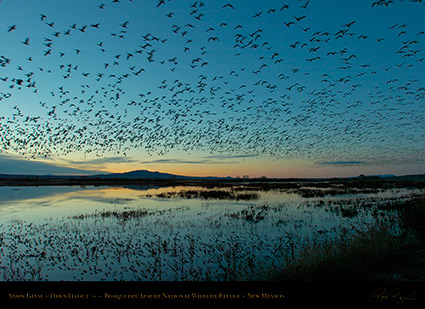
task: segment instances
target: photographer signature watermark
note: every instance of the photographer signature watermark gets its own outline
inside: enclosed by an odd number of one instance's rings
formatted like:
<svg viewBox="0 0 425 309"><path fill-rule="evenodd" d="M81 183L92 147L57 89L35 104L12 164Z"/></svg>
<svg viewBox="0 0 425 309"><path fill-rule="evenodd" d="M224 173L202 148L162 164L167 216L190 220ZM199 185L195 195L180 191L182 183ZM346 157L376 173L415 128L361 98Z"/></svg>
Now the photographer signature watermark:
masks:
<svg viewBox="0 0 425 309"><path fill-rule="evenodd" d="M369 302L377 302L383 304L387 304L391 303L398 304L402 304L412 302L418 300L419 295L417 291L415 290L411 292L405 292L398 288L390 289L382 288L378 288L371 293L369 297Z"/></svg>

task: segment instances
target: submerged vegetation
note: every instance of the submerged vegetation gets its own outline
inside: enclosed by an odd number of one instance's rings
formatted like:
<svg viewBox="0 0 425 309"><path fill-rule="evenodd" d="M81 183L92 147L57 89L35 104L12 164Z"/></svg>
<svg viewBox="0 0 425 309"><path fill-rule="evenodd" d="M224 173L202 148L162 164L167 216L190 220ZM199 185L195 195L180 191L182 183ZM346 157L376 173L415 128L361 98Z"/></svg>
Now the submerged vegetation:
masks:
<svg viewBox="0 0 425 309"><path fill-rule="evenodd" d="M193 198L210 199L235 200L254 200L259 197L258 193L239 193L233 190L183 190L178 192L172 191L174 192L166 192L155 195L161 198L184 198L189 199Z"/></svg>
<svg viewBox="0 0 425 309"><path fill-rule="evenodd" d="M285 184L286 189L270 183L261 187L253 182L244 185L203 187L178 190L165 190L161 193L144 195L143 199L131 198L117 198L117 204L109 197L109 208L55 218L50 217L40 221L29 222L16 218L0 225L0 281L85 280L112 281L118 280L139 281L209 281L272 280L297 281L374 280L420 280L423 272L414 269L425 240L425 196L422 186L396 186L392 189L376 186L345 186L329 184L309 185L304 182L297 192L292 184ZM262 193L299 195L294 200L277 202L264 197ZM143 207L145 201L155 201L167 206ZM409 274L400 272L411 267Z"/></svg>
<svg viewBox="0 0 425 309"><path fill-rule="evenodd" d="M139 209L119 210L109 210L95 211L95 213L89 214L81 214L72 216L71 218L76 219L80 219L82 220L90 218L99 219L113 218L117 219L121 221L126 221L139 218L155 215L160 215L165 213L163 212L170 212L176 209L160 210L151 210L143 209L137 208Z"/></svg>

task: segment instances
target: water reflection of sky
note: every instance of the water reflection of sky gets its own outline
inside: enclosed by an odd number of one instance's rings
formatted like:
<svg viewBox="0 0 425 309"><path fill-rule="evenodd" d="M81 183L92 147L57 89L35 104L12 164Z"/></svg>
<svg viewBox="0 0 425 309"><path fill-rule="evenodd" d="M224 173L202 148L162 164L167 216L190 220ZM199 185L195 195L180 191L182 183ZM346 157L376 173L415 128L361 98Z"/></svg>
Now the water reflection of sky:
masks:
<svg viewBox="0 0 425 309"><path fill-rule="evenodd" d="M61 217L79 213L91 212L97 209L108 209L111 207L115 207L120 204L132 204L129 206L135 206L134 201L139 199L139 197L149 190L140 187L138 190L115 187L91 187L69 186L53 186L33 187L30 186L26 187L0 187L0 216L1 220L8 219L12 216L23 220L40 219L47 217L57 216Z"/></svg>
<svg viewBox="0 0 425 309"><path fill-rule="evenodd" d="M380 200L390 198L401 198L414 192L407 189L386 191L375 193L329 196L322 198L304 198L293 191L276 190L258 191L245 191L258 193L258 199L252 200L234 200L187 198L178 197L168 198L161 198L157 195L164 193L185 191L208 190L201 187L176 186L170 187L107 187L53 186L29 187L0 187L0 223L14 219L19 219L32 221L47 218L61 218L83 214L89 214L97 211L134 209L138 208L151 209L157 209L185 207L187 210L185 215L197 220L204 216L212 216L214 212L233 213L249 207L266 205L270 207L269 212L281 217L283 207L285 211L285 221L288 217L294 220L307 219L307 216L313 218L316 224L317 219L326 216L329 220L329 214L321 207L307 207L319 201L348 202L353 199L361 199Z"/></svg>
<svg viewBox="0 0 425 309"><path fill-rule="evenodd" d="M5 243L3 260L16 256L15 247L16 235L25 235L28 239L25 244L44 244L40 247L22 247L22 254L45 252L54 260L57 255L64 260L63 268L69 268L66 272L56 264L46 264L43 269L51 280L121 280L133 280L140 277L155 275L147 273L161 256L162 278L174 280L177 276L172 267L174 263L204 271L219 268L228 253L239 254L244 262L251 254L259 260L258 266L275 261L266 258L281 256L277 250L287 250L293 239L297 245L305 239L321 236L326 237L341 232L341 227L363 226L374 221L368 208L362 208L357 217L344 217L337 211L332 210L350 203L349 196L337 196L321 198L303 198L299 195L278 190L259 191L259 198L255 200L227 200L190 198L159 198L158 194L183 190L207 190L199 187L127 188L109 187L2 187L1 191L0 214L0 226L4 231ZM376 202L384 202L386 197L402 198L416 192L415 190L396 191L357 195L353 199L363 199L369 206ZM134 216L129 218L119 217L120 213L147 209L146 215ZM157 250L162 243L167 244L168 251L159 254L148 250ZM193 248L193 261L182 263ZM88 259L95 258L87 249L97 250L96 260L88 263ZM113 210L118 216L101 216ZM92 267L97 267L98 273L90 273ZM117 251L121 252L117 263ZM82 258L84 263L80 263L78 258ZM30 264L35 262L28 257Z"/></svg>

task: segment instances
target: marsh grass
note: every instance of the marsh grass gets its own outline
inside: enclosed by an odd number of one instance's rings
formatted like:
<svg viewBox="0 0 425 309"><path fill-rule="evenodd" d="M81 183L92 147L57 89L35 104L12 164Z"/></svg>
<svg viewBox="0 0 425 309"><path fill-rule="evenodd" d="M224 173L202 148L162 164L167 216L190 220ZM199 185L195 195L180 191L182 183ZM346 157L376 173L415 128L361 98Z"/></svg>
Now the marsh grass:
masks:
<svg viewBox="0 0 425 309"><path fill-rule="evenodd" d="M371 226L366 231L358 231L353 235L347 238L339 237L341 238L324 239L319 241L314 239L304 244L295 256L286 256L284 269L270 276L270 280L299 281L312 281L359 280L373 280L373 275L389 266L394 262L403 250L405 242L398 236L390 234L383 223L379 223L379 225Z"/></svg>
<svg viewBox="0 0 425 309"><path fill-rule="evenodd" d="M397 203L397 213L390 218L381 219L377 218L375 222L367 225L366 229L359 230L355 229L350 235L342 233L337 237L321 239L315 238L308 241L299 249L297 254L283 256L284 264L282 269L269 273L268 280L297 281L354 281L381 280L385 278L393 278L398 270L410 267L409 263L413 263L411 256L423 247L425 239L425 197L418 197L413 199ZM395 208L394 203L391 208Z"/></svg>
<svg viewBox="0 0 425 309"><path fill-rule="evenodd" d="M181 207L179 208L170 209L162 210L153 210L140 208L123 210L116 209L114 210L106 210L104 209L100 211L96 211L93 213L88 213L75 215L70 217L72 219L78 219L82 220L91 218L96 219L101 219L114 218L122 221L126 221L150 216L155 215L161 215L168 212L176 211L180 209L186 209L186 207Z"/></svg>
<svg viewBox="0 0 425 309"><path fill-rule="evenodd" d="M405 230L413 232L421 241L425 241L425 196L417 196L403 203L399 203L397 206L400 210L401 221Z"/></svg>
<svg viewBox="0 0 425 309"><path fill-rule="evenodd" d="M163 198L182 198L191 199L195 198L206 199L233 200L254 200L258 199L259 195L258 193L248 192L243 192L243 193L233 190L183 190L176 192L164 192L156 195L156 197Z"/></svg>
<svg viewBox="0 0 425 309"><path fill-rule="evenodd" d="M302 187L290 189L289 192L295 193L299 195L304 198L312 198L332 196L344 195L367 194L378 193L384 189L378 188L369 188L359 187L353 186L353 187L345 185L341 186L342 185L329 185L325 186L314 183L315 184L307 184Z"/></svg>

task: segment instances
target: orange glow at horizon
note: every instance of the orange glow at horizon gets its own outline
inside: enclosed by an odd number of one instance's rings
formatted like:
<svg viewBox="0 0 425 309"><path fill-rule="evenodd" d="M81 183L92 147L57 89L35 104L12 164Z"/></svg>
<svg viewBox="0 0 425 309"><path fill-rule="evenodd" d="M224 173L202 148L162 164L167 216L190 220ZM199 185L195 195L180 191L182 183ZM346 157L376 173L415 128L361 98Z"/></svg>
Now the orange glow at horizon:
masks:
<svg viewBox="0 0 425 309"><path fill-rule="evenodd" d="M276 160L256 157L226 158L209 157L200 155L196 157L186 157L180 154L169 158L152 158L148 160L144 157L136 155L124 158L115 157L105 159L87 158L86 162L78 158L52 158L48 160L35 160L60 168L76 169L74 174L87 174L87 170L94 174L123 173L138 170L142 170L186 176L203 177L241 177L258 178L262 177L271 178L317 178L350 177L362 174L369 175L392 174L397 175L418 174L423 170L423 166L416 165L408 166L398 166L388 165L374 166L363 164L319 164L298 160Z"/></svg>
<svg viewBox="0 0 425 309"><path fill-rule="evenodd" d="M417 173L418 168L413 166L407 170L401 167L399 168L392 166L343 166L317 166L310 163L302 162L278 162L262 161L255 164L249 163L221 164L169 164L129 165L123 165L109 166L106 172L115 173L122 173L137 170L145 170L164 173L187 176L202 177L212 176L219 177L242 177L247 176L251 178L267 177L268 178L321 178L344 177L350 177L357 176L361 174L370 175L391 174L400 175L413 174Z"/></svg>
<svg viewBox="0 0 425 309"><path fill-rule="evenodd" d="M154 164L147 164L143 165L137 164L122 164L110 166L102 170L106 173L122 173L137 170L146 170L156 172L187 176L202 177L206 177L210 176L217 177L241 177L257 178L261 177L274 178L304 178L327 177L335 177L356 176L365 172L365 167L331 167L315 166L302 162L274 162L257 160L255 163L251 162L228 164L178 164L174 163Z"/></svg>

